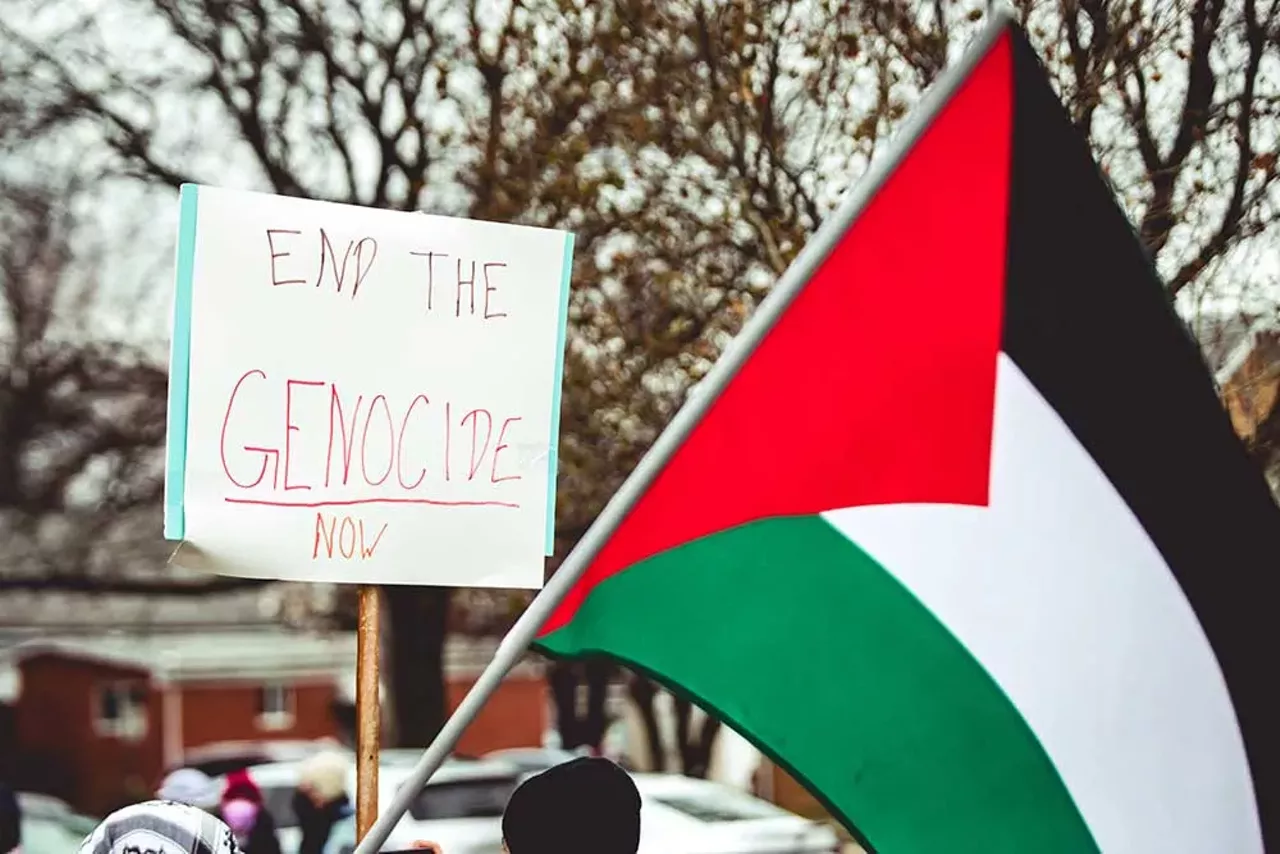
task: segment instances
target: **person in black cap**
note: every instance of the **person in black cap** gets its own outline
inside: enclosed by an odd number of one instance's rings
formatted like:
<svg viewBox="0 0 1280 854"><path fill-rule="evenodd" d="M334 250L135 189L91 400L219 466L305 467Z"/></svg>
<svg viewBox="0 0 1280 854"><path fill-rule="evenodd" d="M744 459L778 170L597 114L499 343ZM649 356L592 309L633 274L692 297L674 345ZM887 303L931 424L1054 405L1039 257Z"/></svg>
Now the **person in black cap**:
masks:
<svg viewBox="0 0 1280 854"><path fill-rule="evenodd" d="M512 795L502 818L504 847L508 854L635 854L639 848L641 800L635 784L627 773L611 761L601 758L583 757L554 767L526 780Z"/></svg>

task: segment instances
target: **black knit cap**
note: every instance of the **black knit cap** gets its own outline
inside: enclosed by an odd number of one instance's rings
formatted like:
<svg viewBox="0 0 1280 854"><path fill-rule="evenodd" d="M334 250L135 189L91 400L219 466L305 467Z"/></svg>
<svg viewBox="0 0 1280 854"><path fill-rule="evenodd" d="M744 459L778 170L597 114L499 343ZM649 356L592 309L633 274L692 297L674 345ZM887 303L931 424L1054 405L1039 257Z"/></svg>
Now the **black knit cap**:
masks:
<svg viewBox="0 0 1280 854"><path fill-rule="evenodd" d="M525 781L511 796L502 820L502 831L510 854L635 854L639 847L641 801L637 788L628 774L616 764L604 758L582 757L551 768Z"/></svg>

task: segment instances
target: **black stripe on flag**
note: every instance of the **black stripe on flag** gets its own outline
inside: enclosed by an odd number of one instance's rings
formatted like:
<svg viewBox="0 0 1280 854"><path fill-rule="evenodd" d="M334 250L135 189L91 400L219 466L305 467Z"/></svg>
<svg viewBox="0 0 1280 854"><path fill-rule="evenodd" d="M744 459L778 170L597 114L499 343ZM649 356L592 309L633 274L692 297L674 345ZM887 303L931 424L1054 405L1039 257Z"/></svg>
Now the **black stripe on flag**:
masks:
<svg viewBox="0 0 1280 854"><path fill-rule="evenodd" d="M1271 686L1274 656L1280 647L1271 591L1280 515L1259 472L1232 431L1199 350L1169 302L1165 288L1097 166L1083 137L1071 124L1025 36L1014 28L1014 105L1004 350L1060 415L1136 515L1186 594L1222 667L1235 706L1253 774L1267 848L1280 847L1280 730L1280 709Z"/></svg>

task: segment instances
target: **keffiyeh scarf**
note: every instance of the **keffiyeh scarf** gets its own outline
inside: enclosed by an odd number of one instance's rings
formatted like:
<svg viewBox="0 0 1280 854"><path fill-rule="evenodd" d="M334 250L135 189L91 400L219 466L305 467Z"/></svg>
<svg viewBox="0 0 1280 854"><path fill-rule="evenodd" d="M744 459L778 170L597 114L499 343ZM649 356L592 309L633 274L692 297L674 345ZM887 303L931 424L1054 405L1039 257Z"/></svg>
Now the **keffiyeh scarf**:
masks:
<svg viewBox="0 0 1280 854"><path fill-rule="evenodd" d="M121 809L107 817L81 845L78 854L241 854L228 825L212 815L194 807L170 801L150 801Z"/></svg>

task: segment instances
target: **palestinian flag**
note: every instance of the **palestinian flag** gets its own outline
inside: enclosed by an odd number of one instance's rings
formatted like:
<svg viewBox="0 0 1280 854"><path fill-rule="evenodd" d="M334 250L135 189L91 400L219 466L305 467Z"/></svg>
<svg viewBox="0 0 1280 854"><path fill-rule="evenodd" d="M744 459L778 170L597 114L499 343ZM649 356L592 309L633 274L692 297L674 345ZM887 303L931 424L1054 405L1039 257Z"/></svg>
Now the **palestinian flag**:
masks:
<svg viewBox="0 0 1280 854"><path fill-rule="evenodd" d="M560 657L603 653L647 671L723 718L805 782L879 854L1157 854L1178 851L1242 854L1280 848L1277 803L1276 602L1269 597L1280 515L1229 426L1197 349L1170 306L1161 283L1020 31L1002 20L934 94L895 158L814 239L709 381L652 452L581 547L590 565L542 630L537 647Z"/></svg>

